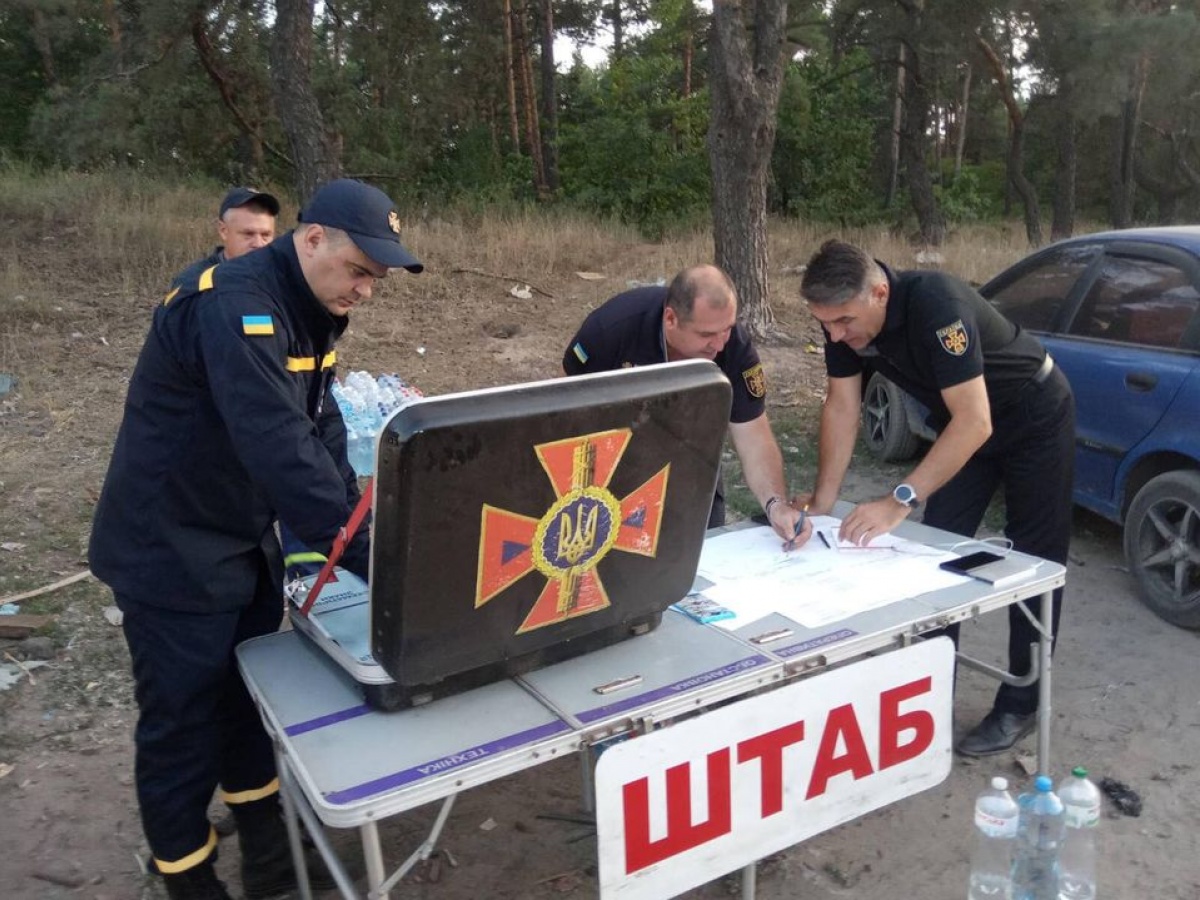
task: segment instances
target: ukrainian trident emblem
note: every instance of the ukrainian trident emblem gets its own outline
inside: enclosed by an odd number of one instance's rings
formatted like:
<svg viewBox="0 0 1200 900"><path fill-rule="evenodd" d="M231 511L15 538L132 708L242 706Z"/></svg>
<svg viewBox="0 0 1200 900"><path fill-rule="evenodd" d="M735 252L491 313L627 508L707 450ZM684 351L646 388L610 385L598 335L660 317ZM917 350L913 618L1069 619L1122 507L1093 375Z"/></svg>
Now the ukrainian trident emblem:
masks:
<svg viewBox="0 0 1200 900"><path fill-rule="evenodd" d="M538 445L533 448L554 489L557 499L538 519L483 504L475 608L481 608L534 569L548 579L534 605L518 630L519 634L605 609L611 605L597 566L613 550L648 556L656 556L670 463L623 499L618 499L607 487L632 437L632 429L615 429Z"/></svg>

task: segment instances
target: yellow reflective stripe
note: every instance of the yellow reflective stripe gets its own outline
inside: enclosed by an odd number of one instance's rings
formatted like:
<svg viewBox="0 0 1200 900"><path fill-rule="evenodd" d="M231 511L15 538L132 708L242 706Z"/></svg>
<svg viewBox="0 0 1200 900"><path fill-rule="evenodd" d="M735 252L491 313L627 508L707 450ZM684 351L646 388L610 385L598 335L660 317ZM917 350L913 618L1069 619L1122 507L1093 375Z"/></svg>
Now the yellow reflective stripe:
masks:
<svg viewBox="0 0 1200 900"><path fill-rule="evenodd" d="M163 301L164 306L170 303L173 298L178 294L181 289L181 286L177 286L172 290L166 296Z"/></svg>
<svg viewBox="0 0 1200 900"><path fill-rule="evenodd" d="M171 861L165 861L154 857L154 865L161 874L176 874L192 868L204 862L213 852L217 844L217 836L215 830L210 827L208 839L204 846L190 854L179 859Z"/></svg>
<svg viewBox="0 0 1200 900"><path fill-rule="evenodd" d="M231 793L222 789L218 792L221 800L228 804L234 805L248 803L263 799L278 793L279 789L279 781L277 776L261 788Z"/></svg>
<svg viewBox="0 0 1200 900"><path fill-rule="evenodd" d="M213 289L214 279L213 274L217 266L214 265L203 272L199 279L198 288L201 292Z"/></svg>
<svg viewBox="0 0 1200 900"><path fill-rule="evenodd" d="M315 371L317 366L317 361L315 357L292 357L288 356L286 364L287 370L291 372L300 372ZM321 363L321 371L325 370L335 366L337 360L336 351L331 351L322 358Z"/></svg>

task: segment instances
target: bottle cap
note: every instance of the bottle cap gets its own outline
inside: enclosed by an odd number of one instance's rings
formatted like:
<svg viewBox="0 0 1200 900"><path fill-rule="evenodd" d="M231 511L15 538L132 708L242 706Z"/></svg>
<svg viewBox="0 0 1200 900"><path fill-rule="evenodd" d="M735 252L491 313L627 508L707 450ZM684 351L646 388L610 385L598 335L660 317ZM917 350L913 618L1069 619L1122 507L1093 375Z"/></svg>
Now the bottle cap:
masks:
<svg viewBox="0 0 1200 900"><path fill-rule="evenodd" d="M1072 771L1072 775L1080 779L1088 777L1088 771L1085 767L1081 766L1076 766Z"/></svg>
<svg viewBox="0 0 1200 900"><path fill-rule="evenodd" d="M1043 775L1038 775L1035 781L1035 789L1040 792L1050 792L1053 788L1053 781L1049 776Z"/></svg>
<svg viewBox="0 0 1200 900"><path fill-rule="evenodd" d="M994 776L991 781L991 786L994 790L1003 791L1008 789L1008 782L1006 778L999 776Z"/></svg>

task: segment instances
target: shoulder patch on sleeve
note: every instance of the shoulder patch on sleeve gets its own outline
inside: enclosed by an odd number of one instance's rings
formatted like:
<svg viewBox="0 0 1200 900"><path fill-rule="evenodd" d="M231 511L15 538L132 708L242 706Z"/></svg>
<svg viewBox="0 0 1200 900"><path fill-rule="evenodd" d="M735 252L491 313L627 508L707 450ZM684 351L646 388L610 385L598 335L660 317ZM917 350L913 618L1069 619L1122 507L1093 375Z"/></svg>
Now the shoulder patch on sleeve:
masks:
<svg viewBox="0 0 1200 900"><path fill-rule="evenodd" d="M743 371L742 376L747 390L751 396L761 399L766 395L766 380L765 373L760 362L749 369Z"/></svg>
<svg viewBox="0 0 1200 900"><path fill-rule="evenodd" d="M572 346L572 351L580 363L584 364L588 363L589 355L583 347L581 343L577 342Z"/></svg>
<svg viewBox="0 0 1200 900"><path fill-rule="evenodd" d="M267 336L275 334L272 317L268 315L256 315L252 316L242 316L242 325L243 333L247 335L258 336Z"/></svg>
<svg viewBox="0 0 1200 900"><path fill-rule="evenodd" d="M949 325L937 330L935 334L942 348L948 353L954 356L964 356L969 346L969 337L961 318Z"/></svg>

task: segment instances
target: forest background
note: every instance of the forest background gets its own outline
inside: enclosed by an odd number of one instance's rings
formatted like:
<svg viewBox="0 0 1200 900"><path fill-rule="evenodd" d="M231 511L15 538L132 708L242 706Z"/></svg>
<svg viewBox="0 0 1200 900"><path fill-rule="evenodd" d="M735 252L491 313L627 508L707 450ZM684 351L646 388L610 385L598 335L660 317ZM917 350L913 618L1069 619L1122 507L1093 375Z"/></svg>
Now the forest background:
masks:
<svg viewBox="0 0 1200 900"><path fill-rule="evenodd" d="M0 159L39 167L134 170L182 180L274 187L302 201L318 181L344 174L381 184L413 218L525 204L568 206L634 225L650 240L713 222L718 250L753 305L766 292L747 291L745 266L721 251L722 215L757 217L760 185L768 214L848 227L884 222L924 245L938 245L955 224L1020 216L1030 245L1073 233L1077 217L1114 226L1195 219L1200 197L1198 14L1200 3L1133 0L719 0L712 6L684 0L277 0L10 0L0 11ZM562 39L606 48L599 66L561 57ZM721 172L722 145L742 154Z"/></svg>

